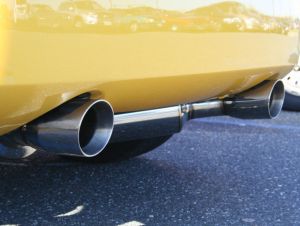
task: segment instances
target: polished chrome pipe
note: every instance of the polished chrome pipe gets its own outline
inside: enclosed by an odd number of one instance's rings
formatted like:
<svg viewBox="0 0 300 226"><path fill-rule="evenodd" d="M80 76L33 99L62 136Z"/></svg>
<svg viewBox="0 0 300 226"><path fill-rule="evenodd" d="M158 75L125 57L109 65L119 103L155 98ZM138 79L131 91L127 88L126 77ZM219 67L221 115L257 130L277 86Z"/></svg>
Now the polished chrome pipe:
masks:
<svg viewBox="0 0 300 226"><path fill-rule="evenodd" d="M107 102L103 100L83 100L79 99L70 101L53 110L24 127L22 132L26 143L36 148L62 155L68 155L86 157L93 157L100 153L106 146L110 139L113 128L113 111L111 105Z"/></svg>
<svg viewBox="0 0 300 226"><path fill-rule="evenodd" d="M114 122L114 129L112 137L110 142L118 142L132 140L143 139L151 137L161 136L173 134L181 131L183 123L183 118L184 114L182 111L181 106L176 106L174 107L164 108L160 109L144 111L128 113L119 114L115 115Z"/></svg>
<svg viewBox="0 0 300 226"><path fill-rule="evenodd" d="M207 117L224 115L224 111L223 100L211 100L211 101L196 103L191 104L183 106L184 110L185 108L189 108L185 111L189 112L189 119L193 119Z"/></svg>
<svg viewBox="0 0 300 226"><path fill-rule="evenodd" d="M184 124L191 119L210 116L223 115L223 102L220 100L214 100L212 101L183 105L152 110L143 111L128 113L116 114L114 120L114 129L112 137L110 142L118 142L150 138L160 136L167 136L176 133L180 132Z"/></svg>

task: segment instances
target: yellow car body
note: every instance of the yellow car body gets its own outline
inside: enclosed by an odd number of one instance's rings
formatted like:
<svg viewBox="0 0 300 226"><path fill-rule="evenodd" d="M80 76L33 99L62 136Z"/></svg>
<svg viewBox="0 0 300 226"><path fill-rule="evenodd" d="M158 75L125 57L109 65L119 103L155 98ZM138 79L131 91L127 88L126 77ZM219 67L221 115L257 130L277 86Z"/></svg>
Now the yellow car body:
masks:
<svg viewBox="0 0 300 226"><path fill-rule="evenodd" d="M289 72L297 62L299 55L299 20L296 12L299 7L298 1L288 0L221 1L217 0L144 0L135 1L127 0L78 0L72 1L87 7L78 11L71 6L62 9L63 0L26 0L20 4L12 0L0 0L1 13L0 32L0 136L27 123L73 98L88 92L94 97L110 101L116 113L155 108L216 98L222 98L245 90L272 77L281 78ZM36 17L30 9L33 4L43 4L54 9L55 14Z"/></svg>

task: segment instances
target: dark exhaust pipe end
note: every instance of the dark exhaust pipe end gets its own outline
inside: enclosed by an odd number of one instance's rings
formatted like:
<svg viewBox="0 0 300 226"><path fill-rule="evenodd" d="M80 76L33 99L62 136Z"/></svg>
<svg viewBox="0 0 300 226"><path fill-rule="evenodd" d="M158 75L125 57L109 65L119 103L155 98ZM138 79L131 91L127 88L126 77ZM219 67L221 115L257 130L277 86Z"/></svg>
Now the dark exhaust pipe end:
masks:
<svg viewBox="0 0 300 226"><path fill-rule="evenodd" d="M83 157L92 157L97 155L105 148L109 141L113 130L114 118L113 110L110 104L103 100L78 100L68 102L48 113L36 120L28 124L23 132L26 143L27 143L36 148L62 155L69 155Z"/></svg>
<svg viewBox="0 0 300 226"><path fill-rule="evenodd" d="M266 81L255 87L249 90L239 94L232 98L224 100L224 113L233 117L247 119L270 119L277 117L281 111L283 106L285 94L284 85L280 79L276 81Z"/></svg>

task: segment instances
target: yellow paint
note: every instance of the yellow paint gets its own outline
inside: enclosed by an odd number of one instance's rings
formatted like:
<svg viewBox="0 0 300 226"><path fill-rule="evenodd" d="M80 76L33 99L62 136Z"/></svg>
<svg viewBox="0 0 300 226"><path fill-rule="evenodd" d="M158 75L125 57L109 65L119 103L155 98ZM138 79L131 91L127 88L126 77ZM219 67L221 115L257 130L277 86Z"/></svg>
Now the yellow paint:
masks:
<svg viewBox="0 0 300 226"><path fill-rule="evenodd" d="M3 7L2 8L0 3L0 80L1 79L4 77L3 71L4 73L4 65L6 65L7 54L8 40L8 33L6 29L8 25L8 21L4 20L3 16L1 16L1 15L5 15L5 13Z"/></svg>
<svg viewBox="0 0 300 226"><path fill-rule="evenodd" d="M257 11L255 11L256 1L249 7L244 0L236 2L186 0L185 6L181 0L161 1L139 0L143 8L130 1L113 0L113 9L103 3L103 9L87 10L72 9L70 13L62 5L63 1L41 0L28 0L26 5L15 6L12 0L0 0L7 3L8 8L14 7L19 11L6 20L12 24L0 25L0 135L25 124L70 99L87 92L98 98L103 98L111 102L116 112L120 112L154 108L225 96L243 91L270 77L283 77L296 63L299 54L297 48L299 31L293 18L286 18L290 12L270 12L257 3ZM282 0L286 4L292 8L292 1ZM272 8L272 0L264 4ZM82 2L91 2L87 0L78 0ZM97 14L97 24L93 24L95 20ZM100 4L104 1L96 1Z"/></svg>

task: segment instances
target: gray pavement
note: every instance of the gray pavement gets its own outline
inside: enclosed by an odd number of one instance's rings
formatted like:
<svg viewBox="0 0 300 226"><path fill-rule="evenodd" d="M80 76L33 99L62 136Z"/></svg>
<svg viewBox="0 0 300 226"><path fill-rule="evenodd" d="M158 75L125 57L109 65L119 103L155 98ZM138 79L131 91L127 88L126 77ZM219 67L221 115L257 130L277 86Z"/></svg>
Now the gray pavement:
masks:
<svg viewBox="0 0 300 226"><path fill-rule="evenodd" d="M221 117L201 119L188 123L183 132L174 136L164 145L152 152L128 161L108 164L93 164L74 162L42 153L28 160L20 161L0 160L0 224L39 225L159 225L300 225L300 113L284 112L278 119L271 121L264 120L248 121Z"/></svg>

